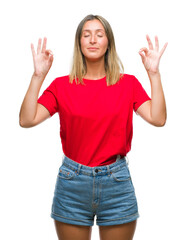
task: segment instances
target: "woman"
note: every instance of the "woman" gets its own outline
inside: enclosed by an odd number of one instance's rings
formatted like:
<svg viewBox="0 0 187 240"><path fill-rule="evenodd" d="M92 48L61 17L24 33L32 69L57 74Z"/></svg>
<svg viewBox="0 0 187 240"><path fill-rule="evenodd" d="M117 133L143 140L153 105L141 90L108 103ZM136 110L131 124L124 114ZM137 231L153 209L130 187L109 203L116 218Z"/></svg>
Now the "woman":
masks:
<svg viewBox="0 0 187 240"><path fill-rule="evenodd" d="M87 15L80 23L76 31L73 62L70 75L56 78L38 99L41 86L53 62L53 52L46 49L47 39L39 40L36 54L32 43L31 46L34 63L34 71L31 82L22 104L20 112L20 126L27 128L35 126L58 112L60 120L60 135L65 156L59 169L54 194L51 216L54 220L57 233L59 239L68 240L68 239L85 240L91 239L91 232L94 221L94 216L97 215L96 223L99 227L99 232L101 240L119 240L132 239L135 231L137 218L139 217L137 201L126 158L126 154L130 151L132 136L132 122L133 110L149 123L155 126L164 126L166 119L166 108L159 70L159 61L167 45L167 42L159 53L158 37L155 37L155 49L147 34L149 49L143 47L139 52L151 83L151 99L147 94L135 76L121 73L123 66L116 52L114 37L110 25L103 17L96 15Z"/></svg>

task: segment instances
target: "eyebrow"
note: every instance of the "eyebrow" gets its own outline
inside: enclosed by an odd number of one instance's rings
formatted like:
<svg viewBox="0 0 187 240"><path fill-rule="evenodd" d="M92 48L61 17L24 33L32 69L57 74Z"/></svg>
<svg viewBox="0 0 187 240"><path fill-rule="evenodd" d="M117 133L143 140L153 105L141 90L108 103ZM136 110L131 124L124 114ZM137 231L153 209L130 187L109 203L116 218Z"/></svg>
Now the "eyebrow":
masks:
<svg viewBox="0 0 187 240"><path fill-rule="evenodd" d="M104 30L102 29L97 29L94 31L103 31L104 33ZM84 29L83 32L85 31L89 31L90 32L92 30L88 29Z"/></svg>

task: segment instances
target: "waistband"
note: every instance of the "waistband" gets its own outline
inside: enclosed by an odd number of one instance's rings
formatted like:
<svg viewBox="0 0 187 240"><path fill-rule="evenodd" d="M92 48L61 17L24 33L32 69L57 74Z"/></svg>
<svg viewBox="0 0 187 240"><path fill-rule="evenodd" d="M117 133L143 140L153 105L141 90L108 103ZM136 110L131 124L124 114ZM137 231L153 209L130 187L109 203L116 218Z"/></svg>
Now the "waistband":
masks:
<svg viewBox="0 0 187 240"><path fill-rule="evenodd" d="M120 155L117 155L116 160L114 163L108 165L92 167L87 166L79 163L69 158L65 155L63 158L62 164L67 167L73 170L77 173L77 176L80 172L83 174L96 176L94 175L102 175L111 174L111 172L116 172L120 170L123 166L128 165L128 161L126 156L122 157L122 159Z"/></svg>

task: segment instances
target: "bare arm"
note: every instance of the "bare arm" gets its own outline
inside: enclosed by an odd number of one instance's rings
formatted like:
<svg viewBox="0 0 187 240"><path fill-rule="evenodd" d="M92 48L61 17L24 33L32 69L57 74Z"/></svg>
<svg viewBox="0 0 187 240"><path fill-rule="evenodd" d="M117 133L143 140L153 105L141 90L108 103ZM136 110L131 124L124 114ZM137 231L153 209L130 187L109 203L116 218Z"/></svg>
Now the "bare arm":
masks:
<svg viewBox="0 0 187 240"><path fill-rule="evenodd" d="M152 100L147 101L140 106L137 110L137 113L145 120L151 124L155 126L164 126L167 116L166 106L164 94L161 82L161 78L159 73L154 75L149 75L150 80L151 84L151 96Z"/></svg>
<svg viewBox="0 0 187 240"><path fill-rule="evenodd" d="M48 118L50 115L49 111L43 106L42 105L37 103L37 101L40 89L42 85L43 79L40 77L38 77L33 74L30 84L24 99L20 110L19 119L20 126L25 128L32 127L38 124Z"/></svg>
<svg viewBox="0 0 187 240"><path fill-rule="evenodd" d="M35 53L33 44L31 44L32 54L33 54L34 68L34 72L32 76L30 84L23 101L21 107L19 115L19 123L21 127L26 127L24 128L32 127L40 123L49 117L50 115L49 111L43 106L41 104L37 103L39 92L43 82L51 66L53 61L53 56L51 51L50 50L46 50L46 44L47 40L45 37L42 48L41 50L41 40L40 38L38 42L37 53Z"/></svg>
<svg viewBox="0 0 187 240"><path fill-rule="evenodd" d="M144 47L145 48L140 49L139 53L142 57L142 61L148 74L151 86L151 100L144 103L137 109L137 113L145 120L151 124L155 126L164 126L166 119L167 116L165 99L163 90L162 86L160 73L158 68L160 59L167 46L167 42L164 46L160 52L159 51L159 46L158 39L159 38L155 37L155 49L153 49L153 46L151 41L148 35L147 34L147 38L149 46L149 51L148 49ZM145 55L142 53L145 52Z"/></svg>

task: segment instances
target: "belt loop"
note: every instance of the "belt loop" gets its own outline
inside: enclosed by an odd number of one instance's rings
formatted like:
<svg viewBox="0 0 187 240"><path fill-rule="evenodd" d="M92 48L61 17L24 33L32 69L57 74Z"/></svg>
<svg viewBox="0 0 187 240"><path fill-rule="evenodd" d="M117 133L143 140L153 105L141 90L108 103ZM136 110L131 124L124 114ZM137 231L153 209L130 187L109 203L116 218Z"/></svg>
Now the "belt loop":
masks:
<svg viewBox="0 0 187 240"><path fill-rule="evenodd" d="M120 159L121 157L118 153L116 160L117 163Z"/></svg>
<svg viewBox="0 0 187 240"><path fill-rule="evenodd" d="M110 170L109 165L107 165L108 175L109 177L110 175Z"/></svg>
<svg viewBox="0 0 187 240"><path fill-rule="evenodd" d="M64 155L62 158L62 165L64 163L65 157Z"/></svg>
<svg viewBox="0 0 187 240"><path fill-rule="evenodd" d="M129 158L126 156L125 155L127 165L129 165Z"/></svg>
<svg viewBox="0 0 187 240"><path fill-rule="evenodd" d="M80 170L81 166L81 164L78 165L77 175L79 175Z"/></svg>

